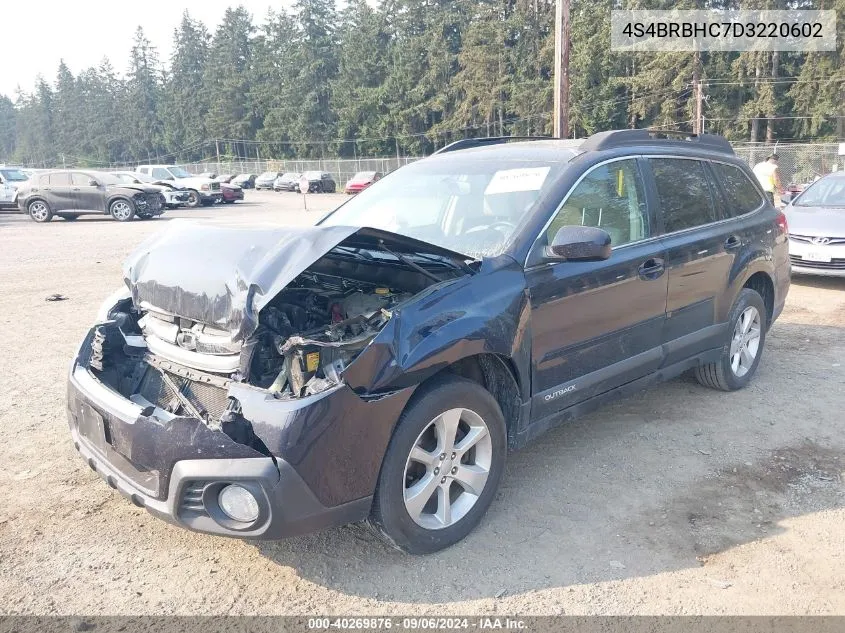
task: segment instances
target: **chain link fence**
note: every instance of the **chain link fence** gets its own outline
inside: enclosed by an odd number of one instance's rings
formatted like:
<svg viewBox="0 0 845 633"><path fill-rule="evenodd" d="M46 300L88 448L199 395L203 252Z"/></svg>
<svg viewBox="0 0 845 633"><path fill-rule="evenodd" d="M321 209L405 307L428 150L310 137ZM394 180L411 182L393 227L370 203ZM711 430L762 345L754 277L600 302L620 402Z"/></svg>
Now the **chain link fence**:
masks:
<svg viewBox="0 0 845 633"><path fill-rule="evenodd" d="M282 160L229 161L193 163L184 166L193 175L210 172L216 174L252 174L259 175L265 172L284 172L301 173L308 171L320 171L330 173L337 183L340 190L357 173L363 171L373 171L385 174L417 160L422 157L400 156L396 157L344 159Z"/></svg>
<svg viewBox="0 0 845 633"><path fill-rule="evenodd" d="M745 160L752 167L774 153L778 155L778 164L781 182L784 187L792 184L799 185L811 183L817 178L833 171L844 169L845 157L839 154L840 147L838 143L786 144L777 144L753 143L743 144L735 143L733 146L737 156Z"/></svg>
<svg viewBox="0 0 845 633"><path fill-rule="evenodd" d="M217 174L259 174L270 171L301 173L305 171L325 171L331 173L341 189L359 171L376 171L384 174L415 161L423 157L398 157L343 159L284 160L242 160L194 163L186 165L186 169L193 174L211 172ZM814 143L800 144L734 143L733 147L738 157L742 158L752 167L774 153L778 153L781 181L785 187L790 184L805 184L811 182L817 177L845 167L845 156L839 155L839 143Z"/></svg>

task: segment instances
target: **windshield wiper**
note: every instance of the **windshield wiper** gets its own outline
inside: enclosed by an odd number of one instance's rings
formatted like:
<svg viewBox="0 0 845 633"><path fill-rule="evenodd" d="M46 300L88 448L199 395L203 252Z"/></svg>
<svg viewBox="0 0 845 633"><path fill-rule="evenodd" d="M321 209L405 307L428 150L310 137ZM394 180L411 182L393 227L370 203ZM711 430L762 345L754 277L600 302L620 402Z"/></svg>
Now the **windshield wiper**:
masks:
<svg viewBox="0 0 845 633"><path fill-rule="evenodd" d="M446 258L438 258L422 253L415 253L416 256L431 262L439 264L445 264L450 266L457 270L461 270L469 274L475 274L476 271L463 261L456 261Z"/></svg>
<svg viewBox="0 0 845 633"><path fill-rule="evenodd" d="M380 248L391 255L395 257L402 262L408 265L428 278L438 283L442 280L432 273L426 270L400 253L394 252L386 246L384 240L379 239L378 242Z"/></svg>

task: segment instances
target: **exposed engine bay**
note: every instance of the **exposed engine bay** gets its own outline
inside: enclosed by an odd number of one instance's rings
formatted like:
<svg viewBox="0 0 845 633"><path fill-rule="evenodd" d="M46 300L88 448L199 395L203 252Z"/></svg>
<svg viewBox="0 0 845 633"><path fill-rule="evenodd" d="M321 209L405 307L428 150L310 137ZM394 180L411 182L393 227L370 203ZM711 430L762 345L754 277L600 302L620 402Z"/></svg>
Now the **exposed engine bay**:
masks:
<svg viewBox="0 0 845 633"><path fill-rule="evenodd" d="M307 269L260 311L258 327L245 342L234 341L227 331L151 309L137 309L130 300L123 300L110 315L111 321L98 326L92 344L89 365L99 378L136 404L152 408L160 419L181 415L196 417L233 435L226 425L236 421L242 436L249 424L239 418L238 403L228 396L228 386L233 380L264 389L278 399L298 398L318 393L342 382L343 370L369 343L392 315L392 310L432 282L411 271L390 271L394 282L392 286ZM252 443L249 433L238 441Z"/></svg>

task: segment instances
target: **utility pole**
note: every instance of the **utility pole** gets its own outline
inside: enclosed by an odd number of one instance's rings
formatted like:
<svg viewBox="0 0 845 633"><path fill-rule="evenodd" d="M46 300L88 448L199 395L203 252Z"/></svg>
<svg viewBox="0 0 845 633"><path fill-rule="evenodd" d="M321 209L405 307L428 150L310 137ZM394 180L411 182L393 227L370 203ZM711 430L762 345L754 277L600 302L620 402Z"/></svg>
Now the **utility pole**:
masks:
<svg viewBox="0 0 845 633"><path fill-rule="evenodd" d="M558 138L567 138L569 134L569 96L570 88L569 65L571 38L570 11L571 0L556 0L555 33L555 68L554 91L554 136Z"/></svg>
<svg viewBox="0 0 845 633"><path fill-rule="evenodd" d="M220 159L219 140L215 139L216 157L217 162L218 166L217 168L219 169L220 161Z"/></svg>
<svg viewBox="0 0 845 633"><path fill-rule="evenodd" d="M695 108L693 126L693 133L699 135L703 133L703 90L701 80L697 76L697 70L694 75L694 84Z"/></svg>

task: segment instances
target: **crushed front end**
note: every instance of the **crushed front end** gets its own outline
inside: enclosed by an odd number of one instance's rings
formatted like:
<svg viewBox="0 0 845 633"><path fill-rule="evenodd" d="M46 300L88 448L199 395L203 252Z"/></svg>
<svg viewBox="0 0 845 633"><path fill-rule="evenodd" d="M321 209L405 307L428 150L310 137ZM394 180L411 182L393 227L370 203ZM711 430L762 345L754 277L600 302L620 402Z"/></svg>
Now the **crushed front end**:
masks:
<svg viewBox="0 0 845 633"><path fill-rule="evenodd" d="M80 347L69 374L68 415L74 444L90 466L115 489L160 517L193 530L238 537L280 538L362 519L368 514L382 458L396 420L413 392L412 386L376 394L356 393L344 381L344 372L351 363L362 362L376 372L389 359L368 357L369 346L402 305L433 282L410 267L385 276L383 263L374 267L337 244L344 236L335 234L325 252L275 265L253 256L257 233L238 246L237 238L228 243L230 256L237 260L219 264L242 281L252 277L255 282L228 285L241 289L244 299L235 292L210 293L212 270L172 243L192 268L183 286L170 285L158 258L169 259L167 244L147 245L130 261L126 292L109 300ZM192 273L206 286L203 292L190 290ZM458 267L443 266L446 278L459 276Z"/></svg>

